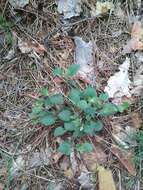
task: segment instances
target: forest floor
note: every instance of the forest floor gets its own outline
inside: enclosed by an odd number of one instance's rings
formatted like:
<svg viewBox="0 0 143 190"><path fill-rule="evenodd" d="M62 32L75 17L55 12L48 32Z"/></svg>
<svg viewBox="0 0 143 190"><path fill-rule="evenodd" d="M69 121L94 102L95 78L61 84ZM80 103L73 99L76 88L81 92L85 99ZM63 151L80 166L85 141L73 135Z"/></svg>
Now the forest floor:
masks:
<svg viewBox="0 0 143 190"><path fill-rule="evenodd" d="M58 3L54 0L42 1L38 0L12 1L2 0L0 3L0 111L0 190L72 190L88 189L111 190L139 190L143 189L143 131L142 127L143 109L143 6L141 1L133 0L129 0L123 1L119 0L103 4L101 1L85 0L78 7L74 16L70 18L66 11L62 14L59 13ZM114 76L114 83L110 90L117 91L110 97L110 101L117 102L121 102L128 101L129 107L125 112L108 117L104 119L104 129L94 136L88 135L87 137L94 146L94 151L89 153L83 152L77 153L74 149L68 157L62 153L57 151L57 145L67 136L59 137L54 137L49 134L50 129L40 124L33 124L29 116L35 101L39 96L40 89L49 89L50 92L57 92L62 85L59 77L54 77L53 72L54 68L58 67L66 69L75 62L75 54L78 45L76 38L79 43L83 43L79 49L85 48L85 52L87 59L91 60L89 48L89 43L92 44L92 62L88 65L84 65L84 69L75 77L70 79L76 81L83 89L89 84L93 86L98 93L103 92L109 81L110 76ZM120 67L124 62L128 59L129 67L121 69ZM82 62L85 58L83 55L78 60ZM66 95L66 88L64 92Z"/></svg>

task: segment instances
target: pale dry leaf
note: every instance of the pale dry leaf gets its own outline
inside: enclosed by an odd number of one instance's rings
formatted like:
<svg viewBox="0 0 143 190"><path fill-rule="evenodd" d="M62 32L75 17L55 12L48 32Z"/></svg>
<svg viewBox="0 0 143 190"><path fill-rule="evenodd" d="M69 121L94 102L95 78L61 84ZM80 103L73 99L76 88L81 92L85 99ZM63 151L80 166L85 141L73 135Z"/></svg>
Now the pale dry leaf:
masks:
<svg viewBox="0 0 143 190"><path fill-rule="evenodd" d="M131 81L129 79L128 72L130 64L130 60L127 56L126 59L123 63L123 64L119 66L119 69L120 71L116 73L112 76L109 79L107 83L107 85L104 90L106 92L107 92L110 98L113 98L113 102L117 104L121 103L122 100L121 100L123 96L129 97L130 99L131 95L130 91Z"/></svg>
<svg viewBox="0 0 143 190"><path fill-rule="evenodd" d="M87 172L89 171L83 166L81 170L81 173L79 177L78 178L78 182L79 182L81 186L81 190L83 188L91 189L89 190L93 189L93 184L91 178L92 180L92 177L90 173L91 172Z"/></svg>
<svg viewBox="0 0 143 190"><path fill-rule="evenodd" d="M14 161L13 159L12 167L10 168L10 172L11 176L15 177L16 176L19 174L19 171L24 169L25 161L23 157L22 156L18 156L16 160Z"/></svg>
<svg viewBox="0 0 143 190"><path fill-rule="evenodd" d="M87 79L92 84L94 83L95 79L94 69L93 62L93 45L91 41L87 42L86 42L81 38L76 36L75 38L74 36L75 46L75 51L74 62L75 64L79 64L80 65L80 69L78 73L83 79Z"/></svg>
<svg viewBox="0 0 143 190"><path fill-rule="evenodd" d="M111 149L110 149L112 153L116 156L127 170L131 175L136 175L135 165L134 164L132 160L132 157L134 157L130 154L124 151L122 151L117 147L113 145L112 145Z"/></svg>
<svg viewBox="0 0 143 190"><path fill-rule="evenodd" d="M49 181L48 185L46 189L49 190L64 190L65 188L64 189L64 184L61 182L55 182Z"/></svg>
<svg viewBox="0 0 143 190"><path fill-rule="evenodd" d="M132 38L134 39L129 40L126 45L125 45L123 50L123 54L131 53L133 51L139 50L143 50L143 42L136 38Z"/></svg>
<svg viewBox="0 0 143 190"><path fill-rule="evenodd" d="M106 15L110 10L110 12L114 10L114 4L113 3L108 1L104 2L97 1L96 4L96 8L92 7L91 8L91 16L99 16Z"/></svg>
<svg viewBox="0 0 143 190"><path fill-rule="evenodd" d="M45 54L43 53L46 52L46 50L43 45L40 44L35 42L27 41L23 41L20 39L18 39L18 46L20 50L23 54L32 52L33 51L34 51L39 54L41 55Z"/></svg>
<svg viewBox="0 0 143 190"><path fill-rule="evenodd" d="M28 3L29 5L29 0L9 0L9 2L15 9L18 8L22 8L26 6Z"/></svg>
<svg viewBox="0 0 143 190"><path fill-rule="evenodd" d="M64 15L64 19L69 19L73 17L79 16L81 12L81 1L79 0L58 0L58 11L59 13Z"/></svg>
<svg viewBox="0 0 143 190"><path fill-rule="evenodd" d="M124 20L126 16L125 11L126 10L122 9L122 5L120 1L118 2L116 2L116 6L114 10L114 14L122 20Z"/></svg>
<svg viewBox="0 0 143 190"><path fill-rule="evenodd" d="M98 168L98 174L99 186L99 190L116 190L115 184L113 178L111 170L105 169L104 167L100 166Z"/></svg>
<svg viewBox="0 0 143 190"><path fill-rule="evenodd" d="M136 52L135 57L136 55L137 61L138 66L139 65L143 63L143 52Z"/></svg>
<svg viewBox="0 0 143 190"><path fill-rule="evenodd" d="M66 170L65 169L64 174L67 178L72 179L74 177L73 172L71 168L70 168Z"/></svg>
<svg viewBox="0 0 143 190"><path fill-rule="evenodd" d="M40 152L34 152L31 157L28 161L28 168L34 168L44 165L48 165L50 164L51 154L50 150L48 148L44 150L42 149L41 148Z"/></svg>
<svg viewBox="0 0 143 190"><path fill-rule="evenodd" d="M23 41L20 39L18 41L18 46L22 54L23 53L24 54L29 53L33 50L32 49L29 45L28 47L28 43Z"/></svg>
<svg viewBox="0 0 143 190"><path fill-rule="evenodd" d="M133 24L133 26L131 32L131 38L142 39L143 35L143 30L141 22L137 21Z"/></svg>
<svg viewBox="0 0 143 190"><path fill-rule="evenodd" d="M139 50L143 50L143 28L141 22L137 21L135 22L134 22L131 32L131 38L124 47L123 50L123 54L130 53L133 51Z"/></svg>

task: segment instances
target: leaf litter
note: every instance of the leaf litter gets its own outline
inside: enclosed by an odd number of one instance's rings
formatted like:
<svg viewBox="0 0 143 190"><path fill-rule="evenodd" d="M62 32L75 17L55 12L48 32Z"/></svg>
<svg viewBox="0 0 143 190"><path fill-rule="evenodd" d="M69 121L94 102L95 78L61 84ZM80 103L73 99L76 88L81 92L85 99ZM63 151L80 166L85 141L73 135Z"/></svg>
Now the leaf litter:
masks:
<svg viewBox="0 0 143 190"><path fill-rule="evenodd" d="M79 16L81 12L81 0L59 0L58 3L58 11L59 13L64 15L64 19L69 19L73 17Z"/></svg>
<svg viewBox="0 0 143 190"><path fill-rule="evenodd" d="M87 82L88 80L90 84L94 84L95 83L95 79L96 77L94 72L93 55L93 49L94 47L92 41L86 42L81 38L76 36L74 37L75 47L75 51L74 62L75 64L79 64L80 65L80 69L78 73L83 79L87 79Z"/></svg>
<svg viewBox="0 0 143 190"><path fill-rule="evenodd" d="M112 76L111 76L107 82L107 86L105 87L104 91L108 93L109 97L112 98L114 103L119 104L122 102L122 97L126 96L126 97L130 98L131 96L130 88L131 86L131 81L130 81L128 73L130 65L130 60L127 56L126 59L119 67L119 72L116 73Z"/></svg>

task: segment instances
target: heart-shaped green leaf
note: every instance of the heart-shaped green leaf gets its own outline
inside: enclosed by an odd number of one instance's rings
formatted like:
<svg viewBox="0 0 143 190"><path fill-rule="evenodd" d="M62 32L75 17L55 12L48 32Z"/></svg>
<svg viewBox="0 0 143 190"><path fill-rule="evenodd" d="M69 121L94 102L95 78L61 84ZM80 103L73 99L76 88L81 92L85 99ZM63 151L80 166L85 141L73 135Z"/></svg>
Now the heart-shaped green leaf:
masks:
<svg viewBox="0 0 143 190"><path fill-rule="evenodd" d="M66 141L62 143L61 143L58 149L59 152L64 153L62 154L70 155L71 151L71 147L72 147L70 142L66 142Z"/></svg>
<svg viewBox="0 0 143 190"><path fill-rule="evenodd" d="M118 112L118 110L117 106L111 103L106 103L106 105L105 103L103 107L100 111L99 114L103 116L107 116L112 115Z"/></svg>
<svg viewBox="0 0 143 190"><path fill-rule="evenodd" d="M71 116L71 112L68 110L64 110L62 111L58 114L58 117L63 121L69 121Z"/></svg>
<svg viewBox="0 0 143 190"><path fill-rule="evenodd" d="M62 127L57 127L54 132L54 136L56 137L57 136L63 136L61 135L65 134L66 130Z"/></svg>
<svg viewBox="0 0 143 190"><path fill-rule="evenodd" d="M73 64L69 66L67 70L66 75L70 77L74 76L78 71L80 67L81 66L77 64Z"/></svg>
<svg viewBox="0 0 143 190"><path fill-rule="evenodd" d="M51 114L45 114L44 116L40 118L40 123L46 126L48 126L52 125L56 122L56 118Z"/></svg>
<svg viewBox="0 0 143 190"><path fill-rule="evenodd" d="M89 153L93 151L93 145L91 143L85 142L86 143L78 144L76 146L77 151L79 151L81 153L85 152Z"/></svg>

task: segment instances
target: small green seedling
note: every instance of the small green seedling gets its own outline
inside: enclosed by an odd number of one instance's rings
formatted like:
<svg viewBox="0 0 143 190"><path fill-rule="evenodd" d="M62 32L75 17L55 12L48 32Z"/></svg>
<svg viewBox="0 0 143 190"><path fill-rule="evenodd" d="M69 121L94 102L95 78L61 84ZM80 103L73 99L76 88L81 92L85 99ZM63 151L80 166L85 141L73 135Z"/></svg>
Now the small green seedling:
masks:
<svg viewBox="0 0 143 190"><path fill-rule="evenodd" d="M123 112L128 106L124 103L123 105L118 106L110 102L109 98L107 93L102 93L98 96L96 91L93 87L89 86L82 90L76 86L70 86L68 82L68 91L66 95L59 93L50 94L46 88L41 90L41 96L35 103L30 116L34 123L38 123L43 125L46 127L52 127L53 131L53 136L57 137L59 136L63 136L67 133L66 137L67 136L74 140L71 142L67 140L60 144L58 150L64 154L69 155L71 151L72 143L76 141L78 142L81 137L88 136L86 135L94 136L102 130L105 124L102 121L102 117L110 116L119 112ZM61 70L63 69L57 68L54 70L54 74L66 78L70 78L74 76L77 72L79 68L79 65L72 65L65 71ZM82 153L85 152L91 152L93 149L93 145L88 142L77 144L75 146L76 150Z"/></svg>

